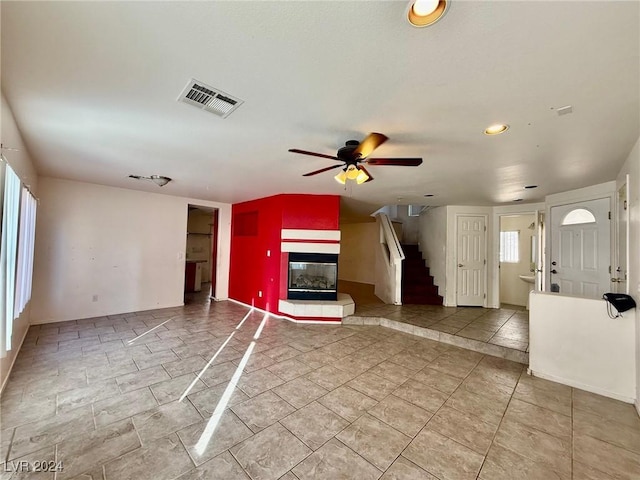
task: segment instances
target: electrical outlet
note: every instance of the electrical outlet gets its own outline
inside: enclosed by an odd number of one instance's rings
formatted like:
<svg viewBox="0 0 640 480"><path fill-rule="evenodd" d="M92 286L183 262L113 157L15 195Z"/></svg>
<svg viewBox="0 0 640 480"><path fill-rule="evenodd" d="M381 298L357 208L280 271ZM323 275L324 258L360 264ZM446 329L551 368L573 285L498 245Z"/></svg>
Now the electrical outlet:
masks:
<svg viewBox="0 0 640 480"><path fill-rule="evenodd" d="M97 302L98 300L98 295L96 294L95 293L92 297L92 302Z"/></svg>

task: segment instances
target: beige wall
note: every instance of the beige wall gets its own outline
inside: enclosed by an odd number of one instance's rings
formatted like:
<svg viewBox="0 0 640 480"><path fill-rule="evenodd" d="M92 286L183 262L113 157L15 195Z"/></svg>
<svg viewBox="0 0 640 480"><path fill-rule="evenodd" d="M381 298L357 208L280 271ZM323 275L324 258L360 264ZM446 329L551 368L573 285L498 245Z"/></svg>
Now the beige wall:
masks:
<svg viewBox="0 0 640 480"><path fill-rule="evenodd" d="M533 289L533 285L526 283L519 278L519 275L530 275L531 261L531 240L535 234L535 230L528 228L531 223L535 222L535 215L520 215L516 216L504 216L500 217L500 231L519 231L519 263L500 263L500 303L504 303L522 306L526 306L529 293L529 291Z"/></svg>
<svg viewBox="0 0 640 480"><path fill-rule="evenodd" d="M618 187L624 183L626 175L629 174L628 194L629 198L629 266L628 277L629 293L640 306L640 138L633 148L618 176L617 182ZM636 408L640 414L640 310L635 309L635 351L636 359L635 366Z"/></svg>
<svg viewBox="0 0 640 480"><path fill-rule="evenodd" d="M369 284L375 284L375 255L379 242L379 227L377 223L356 223L354 224L344 224L340 225L341 234L339 262L338 265L338 275L340 280L350 281Z"/></svg>
<svg viewBox="0 0 640 480"><path fill-rule="evenodd" d="M25 185L29 185L33 193L38 197L38 181L35 167L27 151L14 119L12 112L3 95L1 95L1 125L0 137L2 145L15 150L3 150L3 155ZM3 388L20 346L29 327L31 315L31 300L21 315L14 322L11 349L4 358L0 358L0 386Z"/></svg>
<svg viewBox="0 0 640 480"><path fill-rule="evenodd" d="M181 305L183 301L187 216L188 203L218 208L220 212L220 241L216 298L226 298L228 293L230 226L230 205L58 179L42 177L40 181L40 208L38 212L32 314L32 323L45 323Z"/></svg>

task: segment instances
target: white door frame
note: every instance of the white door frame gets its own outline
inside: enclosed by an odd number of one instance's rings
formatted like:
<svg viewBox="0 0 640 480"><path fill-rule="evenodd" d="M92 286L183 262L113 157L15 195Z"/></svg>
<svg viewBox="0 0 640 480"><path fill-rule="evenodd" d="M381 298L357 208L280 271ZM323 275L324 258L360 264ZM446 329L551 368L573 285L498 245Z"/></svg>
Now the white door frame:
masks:
<svg viewBox="0 0 640 480"><path fill-rule="evenodd" d="M488 235L489 215L485 214L471 213L464 213L460 212L455 214L454 224L453 224L455 244L455 263L456 267L458 263L458 223L459 217L482 217L484 220L485 229L484 234L484 248L485 266L483 276L484 274L484 294L483 307L486 308L488 304L488 297L487 293L488 289L488 285L487 276L489 264L488 255ZM457 266L454 270L454 279L456 304L457 306L458 290L458 269Z"/></svg>
<svg viewBox="0 0 640 480"><path fill-rule="evenodd" d="M545 203L533 203L529 204L512 205L501 207L495 207L493 214L493 225L491 235L493 240L492 244L493 246L489 261L492 263L494 275L491 279L491 290L492 294L488 302L488 308L500 308L500 274L499 263L500 241L500 217L504 216L523 215L536 215L536 230L539 225L539 213L545 212ZM545 257L538 254L538 263L545 262ZM537 245L539 251L542 245Z"/></svg>
<svg viewBox="0 0 640 480"><path fill-rule="evenodd" d="M629 174L626 174L624 182L617 189L616 196L616 200L613 206L613 210L615 213L615 226L614 228L615 242L612 246L614 263L612 266L613 271L611 277L613 279L622 279L623 283L617 283L617 292L629 294L630 288L628 279L630 247L630 214L629 201L630 197L629 192ZM621 265L620 258L620 219L623 218L626 224L625 237L625 257L625 261ZM620 191L625 188L625 197L621 202L620 195Z"/></svg>
<svg viewBox="0 0 640 480"><path fill-rule="evenodd" d="M545 230L545 240L546 248L544 254L544 265L545 291L549 291L550 287L550 282L551 246L552 242L551 233L551 208L586 201L608 198L612 209L615 204L615 198L617 194L616 181L611 181L605 183L563 193L551 195L547 197L545 218L547 227ZM610 260L613 267L614 247L616 240L614 222L610 222L610 247L611 245Z"/></svg>

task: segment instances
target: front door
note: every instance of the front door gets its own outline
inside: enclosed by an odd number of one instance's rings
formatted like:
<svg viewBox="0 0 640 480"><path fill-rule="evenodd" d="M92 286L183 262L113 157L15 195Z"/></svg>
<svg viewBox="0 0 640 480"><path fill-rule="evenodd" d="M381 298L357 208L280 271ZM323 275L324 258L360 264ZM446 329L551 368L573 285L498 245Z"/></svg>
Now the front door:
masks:
<svg viewBox="0 0 640 480"><path fill-rule="evenodd" d="M485 299L486 271L486 229L485 216L457 216L457 305L464 306L484 306Z"/></svg>
<svg viewBox="0 0 640 480"><path fill-rule="evenodd" d="M611 257L610 244L611 239L610 218L610 198L604 198L577 203L551 207L551 248L549 272L550 291L591 298L600 298L602 294L610 290L610 261Z"/></svg>

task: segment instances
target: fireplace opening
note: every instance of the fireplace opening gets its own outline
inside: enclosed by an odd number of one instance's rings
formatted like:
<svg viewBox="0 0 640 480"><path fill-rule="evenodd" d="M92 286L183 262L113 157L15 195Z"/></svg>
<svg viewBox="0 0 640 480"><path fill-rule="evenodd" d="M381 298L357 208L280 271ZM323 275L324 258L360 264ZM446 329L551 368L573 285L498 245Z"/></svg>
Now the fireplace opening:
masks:
<svg viewBox="0 0 640 480"><path fill-rule="evenodd" d="M338 255L329 254L289 253L288 282L288 299L325 300L337 300L337 269Z"/></svg>

